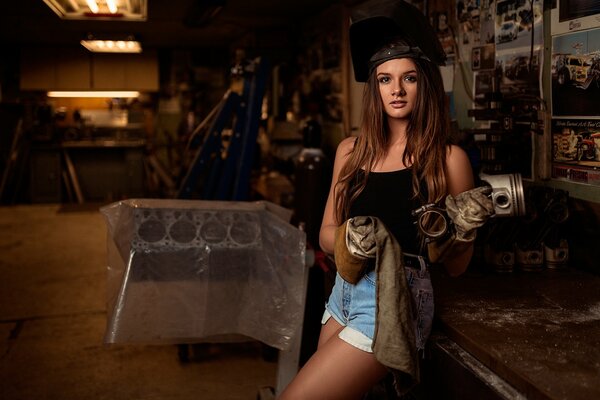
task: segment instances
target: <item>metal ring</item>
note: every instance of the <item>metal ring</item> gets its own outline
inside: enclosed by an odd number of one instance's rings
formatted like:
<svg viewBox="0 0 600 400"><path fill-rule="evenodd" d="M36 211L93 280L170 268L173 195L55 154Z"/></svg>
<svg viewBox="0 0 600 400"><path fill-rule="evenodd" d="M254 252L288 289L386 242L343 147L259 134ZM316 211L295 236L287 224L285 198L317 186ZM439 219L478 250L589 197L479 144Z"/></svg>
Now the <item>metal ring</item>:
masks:
<svg viewBox="0 0 600 400"><path fill-rule="evenodd" d="M443 209L435 207L428 207L419 212L417 222L417 226L420 232L425 236L431 239L437 239L444 236L447 233L449 224L447 220L446 214ZM438 221L442 220L442 225L438 227Z"/></svg>

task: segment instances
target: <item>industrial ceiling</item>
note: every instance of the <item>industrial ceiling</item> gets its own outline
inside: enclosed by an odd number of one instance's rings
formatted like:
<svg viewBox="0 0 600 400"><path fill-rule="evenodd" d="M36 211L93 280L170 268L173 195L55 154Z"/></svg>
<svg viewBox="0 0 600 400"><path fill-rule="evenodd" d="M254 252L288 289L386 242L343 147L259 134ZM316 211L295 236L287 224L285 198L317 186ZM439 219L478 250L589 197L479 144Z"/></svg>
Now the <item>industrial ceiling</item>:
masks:
<svg viewBox="0 0 600 400"><path fill-rule="evenodd" d="M3 2L0 14L0 46L63 46L78 45L80 40L91 34L95 36L121 35L134 35L145 48L176 47L216 47L230 45L240 38L251 34L266 35L278 35L283 32L298 28L300 22L315 15L336 3L348 4L357 2L350 0L156 0L148 0L147 17L146 21L74 20L61 19L43 0L20 0Z"/></svg>

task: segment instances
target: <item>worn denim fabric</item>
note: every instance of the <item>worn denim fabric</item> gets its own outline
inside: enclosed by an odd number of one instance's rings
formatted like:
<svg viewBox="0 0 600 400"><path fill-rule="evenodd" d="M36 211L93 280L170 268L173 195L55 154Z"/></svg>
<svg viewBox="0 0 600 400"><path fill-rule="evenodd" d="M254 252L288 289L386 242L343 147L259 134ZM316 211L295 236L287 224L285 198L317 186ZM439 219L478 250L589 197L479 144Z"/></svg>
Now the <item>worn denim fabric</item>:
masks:
<svg viewBox="0 0 600 400"><path fill-rule="evenodd" d="M374 335L375 325L376 301L376 273L375 269L370 269L356 284L352 284L346 281L338 274L336 274L336 280L328 301L326 307L322 322L325 323L329 316L333 317L336 321L344 327L338 336L343 340L356 347L364 351L372 353L372 342Z"/></svg>
<svg viewBox="0 0 600 400"><path fill-rule="evenodd" d="M422 256L417 256L404 253L406 279L412 295L415 324L415 336L417 349L423 350L431 332L434 314L434 297L430 274L425 261Z"/></svg>
<svg viewBox="0 0 600 400"><path fill-rule="evenodd" d="M322 319L323 325L331 316L344 327L339 335L341 339L364 351L372 352L372 341L375 327L376 271L372 268L356 285L352 285L337 275L336 280ZM405 273L408 286L411 291L413 303L416 346L418 350L423 350L429 337L432 327L434 312L434 298L430 275L427 265L423 257L410 254L404 254Z"/></svg>

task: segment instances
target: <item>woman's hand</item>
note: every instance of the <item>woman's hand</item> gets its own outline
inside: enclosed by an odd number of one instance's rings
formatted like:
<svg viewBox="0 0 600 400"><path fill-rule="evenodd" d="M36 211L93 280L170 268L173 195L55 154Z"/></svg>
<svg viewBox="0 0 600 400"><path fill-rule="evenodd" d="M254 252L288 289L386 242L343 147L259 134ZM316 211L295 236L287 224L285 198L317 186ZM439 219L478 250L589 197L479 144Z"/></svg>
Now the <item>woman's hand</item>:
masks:
<svg viewBox="0 0 600 400"><path fill-rule="evenodd" d="M461 193L455 196L449 195L445 198L446 211L453 223L450 234L442 239L429 243L428 247L429 259L433 262L439 262L452 265L455 260L462 258L466 252L472 252L473 243L476 237L476 231L480 227L494 214L494 205L489 195L491 192L491 187L479 187Z"/></svg>
<svg viewBox="0 0 600 400"><path fill-rule="evenodd" d="M477 228L481 227L494 213L494 207L493 202L489 196L492 192L492 188L488 186L482 186L461 193L455 196L449 195L445 198L446 211L448 215L453 222L457 238L464 241L474 241Z"/></svg>

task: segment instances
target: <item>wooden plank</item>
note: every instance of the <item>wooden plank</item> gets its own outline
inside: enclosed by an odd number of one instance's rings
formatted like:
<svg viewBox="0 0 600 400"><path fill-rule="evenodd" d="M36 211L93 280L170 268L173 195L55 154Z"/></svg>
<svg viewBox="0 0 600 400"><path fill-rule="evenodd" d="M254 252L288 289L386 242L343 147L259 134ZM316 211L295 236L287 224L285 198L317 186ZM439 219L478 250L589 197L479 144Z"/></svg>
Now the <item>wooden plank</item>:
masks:
<svg viewBox="0 0 600 400"><path fill-rule="evenodd" d="M85 200L80 187L78 178L76 173L75 168L67 151L63 150L64 157L71 183L76 195L77 201L80 204L84 204Z"/></svg>

